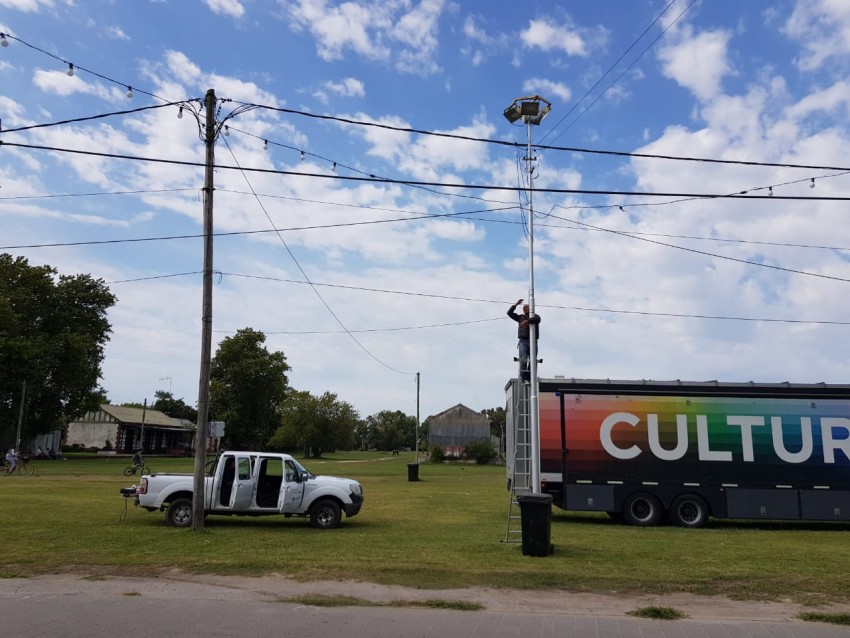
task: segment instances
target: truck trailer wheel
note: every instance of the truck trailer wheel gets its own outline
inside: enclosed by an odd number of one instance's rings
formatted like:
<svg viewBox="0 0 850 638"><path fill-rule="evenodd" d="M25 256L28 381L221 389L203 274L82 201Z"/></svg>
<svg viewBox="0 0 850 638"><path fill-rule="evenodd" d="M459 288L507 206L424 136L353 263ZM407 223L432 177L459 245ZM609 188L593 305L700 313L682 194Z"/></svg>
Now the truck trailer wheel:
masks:
<svg viewBox="0 0 850 638"><path fill-rule="evenodd" d="M336 501L329 499L322 499L313 505L310 511L310 516L311 524L314 528L321 529L333 529L339 526L341 519L341 510Z"/></svg>
<svg viewBox="0 0 850 638"><path fill-rule="evenodd" d="M673 502L670 508L670 519L672 523L678 526L692 528L699 528L705 526L709 517L709 510L707 504L703 498L695 494L684 494L677 497Z"/></svg>
<svg viewBox="0 0 850 638"><path fill-rule="evenodd" d="M170 503L165 513L166 524L171 527L189 527L192 523L192 499L188 498L178 498Z"/></svg>
<svg viewBox="0 0 850 638"><path fill-rule="evenodd" d="M662 515L662 508L658 499L649 493L637 493L630 496L626 501L623 508L623 516L626 523L638 526L652 526L658 524Z"/></svg>

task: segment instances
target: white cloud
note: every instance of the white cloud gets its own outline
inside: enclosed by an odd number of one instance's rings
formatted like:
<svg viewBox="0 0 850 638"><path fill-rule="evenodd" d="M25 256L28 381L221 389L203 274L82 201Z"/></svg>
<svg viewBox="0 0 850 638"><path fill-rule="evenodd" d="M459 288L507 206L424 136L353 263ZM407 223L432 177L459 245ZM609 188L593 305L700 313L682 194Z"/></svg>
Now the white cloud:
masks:
<svg viewBox="0 0 850 638"><path fill-rule="evenodd" d="M569 55L588 56L588 45L584 36L576 29L569 24L559 25L547 19L534 19L529 22L529 26L520 32L520 38L526 48L539 48L545 51L556 50L561 50Z"/></svg>
<svg viewBox="0 0 850 638"><path fill-rule="evenodd" d="M819 68L829 59L850 54L850 4L844 0L798 0L793 12L784 25L783 32L790 37L800 42L805 51L796 62L802 70L810 71Z"/></svg>
<svg viewBox="0 0 850 638"><path fill-rule="evenodd" d="M333 93L347 97L365 97L365 87L363 82L354 78L348 77L337 83L331 82L326 82L324 86Z"/></svg>
<svg viewBox="0 0 850 638"><path fill-rule="evenodd" d="M229 16L235 18L241 18L246 11L239 0L204 0L210 10L217 14Z"/></svg>
<svg viewBox="0 0 850 638"><path fill-rule="evenodd" d="M523 92L530 94L540 92L546 97L553 96L560 98L563 102L568 102L572 96L570 89L562 83L540 78L532 78L525 81L523 85Z"/></svg>
<svg viewBox="0 0 850 638"><path fill-rule="evenodd" d="M439 70L435 57L439 42L437 38L438 24L447 0L422 0L411 9L409 2L368 3L358 0L336 3L326 0L278 0L288 12L291 27L298 31L307 30L315 37L318 56L327 61L341 60L348 49L367 59L392 64L399 72L423 75L432 74Z"/></svg>
<svg viewBox="0 0 850 638"><path fill-rule="evenodd" d="M26 12L33 12L41 10L43 8L51 8L55 6L54 0L0 0L0 6Z"/></svg>
<svg viewBox="0 0 850 638"><path fill-rule="evenodd" d="M732 71L728 58L727 49L731 34L724 31L705 31L693 36L690 28L685 28L678 39L662 47L658 53L664 75L692 91L696 97L705 102L719 93L723 77Z"/></svg>
<svg viewBox="0 0 850 638"><path fill-rule="evenodd" d="M128 41L130 40L129 36L125 33L121 27L117 26L111 26L104 29L106 35L114 39Z"/></svg>

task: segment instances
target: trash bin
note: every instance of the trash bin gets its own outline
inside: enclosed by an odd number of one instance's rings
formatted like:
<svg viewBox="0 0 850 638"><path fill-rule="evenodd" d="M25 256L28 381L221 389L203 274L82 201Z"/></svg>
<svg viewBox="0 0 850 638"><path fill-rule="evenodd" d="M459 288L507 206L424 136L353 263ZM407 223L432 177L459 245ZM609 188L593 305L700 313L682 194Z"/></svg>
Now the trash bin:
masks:
<svg viewBox="0 0 850 638"><path fill-rule="evenodd" d="M551 543L551 506L553 498L550 494L525 494L517 497L521 515L522 541L522 554L529 556L549 556L553 550Z"/></svg>
<svg viewBox="0 0 850 638"><path fill-rule="evenodd" d="M419 480L418 475L419 464L417 463L407 464L408 472L408 482L414 482Z"/></svg>

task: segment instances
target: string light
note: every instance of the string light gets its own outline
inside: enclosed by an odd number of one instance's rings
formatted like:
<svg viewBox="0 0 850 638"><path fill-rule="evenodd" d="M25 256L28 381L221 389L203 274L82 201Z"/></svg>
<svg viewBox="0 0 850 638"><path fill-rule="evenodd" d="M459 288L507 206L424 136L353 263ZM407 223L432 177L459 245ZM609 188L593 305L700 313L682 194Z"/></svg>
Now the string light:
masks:
<svg viewBox="0 0 850 638"><path fill-rule="evenodd" d="M225 125L224 128L224 135L229 137L230 135L229 126Z"/></svg>
<svg viewBox="0 0 850 638"><path fill-rule="evenodd" d="M772 197L774 193L773 192L773 186L769 186L768 189L768 194L771 198Z"/></svg>
<svg viewBox="0 0 850 638"><path fill-rule="evenodd" d="M75 75L73 63L69 63L68 66L67 74L69 77L73 77Z"/></svg>
<svg viewBox="0 0 850 638"><path fill-rule="evenodd" d="M302 151L301 150L300 156L300 160L303 161L305 160L305 153Z"/></svg>
<svg viewBox="0 0 850 638"><path fill-rule="evenodd" d="M183 111L184 107L182 106L179 107L178 116L177 114L178 119L182 119L183 117Z"/></svg>
<svg viewBox="0 0 850 638"><path fill-rule="evenodd" d="M809 187L813 189L814 187L815 189L815 178L811 178L811 181Z"/></svg>
<svg viewBox="0 0 850 638"><path fill-rule="evenodd" d="M334 172L336 172L337 164L336 162L333 162L331 170Z"/></svg>
<svg viewBox="0 0 850 638"><path fill-rule="evenodd" d="M128 85L127 87L127 91L126 96L128 99L132 99L133 96L133 92L132 87Z"/></svg>
<svg viewBox="0 0 850 638"><path fill-rule="evenodd" d="M263 148L264 150L268 150L268 141L266 140L264 140Z"/></svg>
<svg viewBox="0 0 850 638"><path fill-rule="evenodd" d="M8 47L9 43L6 37L6 33L0 33L0 45L2 45L2 47Z"/></svg>

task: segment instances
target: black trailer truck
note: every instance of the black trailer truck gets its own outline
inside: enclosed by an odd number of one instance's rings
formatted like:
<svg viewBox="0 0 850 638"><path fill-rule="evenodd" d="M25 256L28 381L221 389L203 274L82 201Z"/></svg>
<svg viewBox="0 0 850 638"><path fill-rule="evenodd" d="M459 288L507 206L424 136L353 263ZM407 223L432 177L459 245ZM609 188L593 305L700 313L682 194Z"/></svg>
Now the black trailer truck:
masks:
<svg viewBox="0 0 850 638"><path fill-rule="evenodd" d="M710 516L728 519L850 521L850 386L821 384L624 381L551 378L539 380L540 492L552 494L554 504L566 510L599 511L631 524L647 526L666 520L681 526L702 527ZM509 478L516 475L516 460L512 456L518 428L527 428L529 389L514 379L507 384L507 465Z"/></svg>

